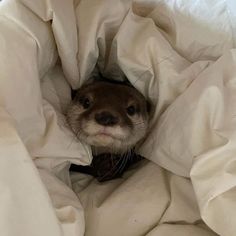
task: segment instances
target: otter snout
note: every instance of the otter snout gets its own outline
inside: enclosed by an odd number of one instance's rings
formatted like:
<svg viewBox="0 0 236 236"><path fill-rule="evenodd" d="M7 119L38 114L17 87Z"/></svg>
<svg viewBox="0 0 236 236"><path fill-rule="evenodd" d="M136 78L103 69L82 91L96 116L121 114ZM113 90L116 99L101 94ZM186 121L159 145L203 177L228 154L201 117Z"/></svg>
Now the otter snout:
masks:
<svg viewBox="0 0 236 236"><path fill-rule="evenodd" d="M119 120L119 118L115 115L108 111L101 111L103 112L96 113L94 117L95 117L95 121L100 125L107 126L113 126L117 124L118 124Z"/></svg>

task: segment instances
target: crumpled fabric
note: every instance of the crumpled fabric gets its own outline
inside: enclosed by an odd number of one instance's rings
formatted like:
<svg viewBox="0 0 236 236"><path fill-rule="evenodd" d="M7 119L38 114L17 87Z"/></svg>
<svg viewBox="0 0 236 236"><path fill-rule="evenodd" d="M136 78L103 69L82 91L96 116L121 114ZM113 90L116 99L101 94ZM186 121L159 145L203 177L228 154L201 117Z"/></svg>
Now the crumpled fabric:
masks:
<svg viewBox="0 0 236 236"><path fill-rule="evenodd" d="M236 4L231 0L204 0L196 1L176 0L136 1L88 0L42 0L38 1L22 0L5 0L0 3L0 119L1 184L2 194L1 199L0 228L3 235L66 235L131 235L205 235L235 235L235 181L235 108L235 60ZM107 76L116 79L128 78L130 82L152 102L154 108L148 136L138 151L150 161L135 168L122 178L102 185L89 177L78 174L70 176L68 171L70 163L86 165L90 163L92 158L90 148L76 139L66 124L65 113L70 100L70 87L75 89L88 79L96 66Z"/></svg>

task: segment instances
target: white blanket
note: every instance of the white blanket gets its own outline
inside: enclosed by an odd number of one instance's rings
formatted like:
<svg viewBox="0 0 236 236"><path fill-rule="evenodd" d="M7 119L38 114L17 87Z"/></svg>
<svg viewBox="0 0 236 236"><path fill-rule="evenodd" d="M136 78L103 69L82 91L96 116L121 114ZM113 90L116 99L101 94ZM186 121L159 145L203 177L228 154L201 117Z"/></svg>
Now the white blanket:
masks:
<svg viewBox="0 0 236 236"><path fill-rule="evenodd" d="M0 4L0 201L0 234L6 236L81 236L137 236L141 235L156 236L209 235L236 236L236 79L236 51L234 50L236 37L236 3L232 0L137 0L133 1L113 0L3 0ZM125 76L154 104L155 110L149 134L139 152L148 159L125 174L123 178L100 184L91 177L80 174L69 175L69 164L73 163L85 165L91 163L91 149L77 140L67 126L64 115L70 99L70 87L77 88L88 79L96 64L108 77L119 78Z"/></svg>

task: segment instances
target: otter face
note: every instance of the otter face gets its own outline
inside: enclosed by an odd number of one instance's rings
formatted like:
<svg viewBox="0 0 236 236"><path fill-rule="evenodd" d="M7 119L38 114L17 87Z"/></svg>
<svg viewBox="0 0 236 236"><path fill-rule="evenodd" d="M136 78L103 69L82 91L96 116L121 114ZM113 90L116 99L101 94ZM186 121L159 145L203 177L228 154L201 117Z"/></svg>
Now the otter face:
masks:
<svg viewBox="0 0 236 236"><path fill-rule="evenodd" d="M77 91L76 95L68 109L67 118L69 124L72 130L78 138L80 140L94 147L100 147L111 153L125 152L132 147L145 136L147 130L149 118L147 103L143 95L132 87L121 84L114 84L110 82L98 81L83 86Z"/></svg>

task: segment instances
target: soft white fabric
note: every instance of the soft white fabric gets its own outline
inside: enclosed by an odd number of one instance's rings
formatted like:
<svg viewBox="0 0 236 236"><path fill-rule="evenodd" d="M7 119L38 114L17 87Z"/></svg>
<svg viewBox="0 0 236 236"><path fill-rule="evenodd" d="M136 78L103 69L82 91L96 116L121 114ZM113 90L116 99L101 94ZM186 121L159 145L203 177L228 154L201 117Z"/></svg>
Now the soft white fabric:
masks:
<svg viewBox="0 0 236 236"><path fill-rule="evenodd" d="M19 0L3 0L0 5L0 177L1 201L0 222L0 231L2 235L12 236L19 235L29 236L40 235L61 236L88 235L95 236L116 235L134 236L143 235L153 236L162 235L211 235L234 236L236 232L236 191L236 170L235 166L236 140L235 98L236 56L235 46L236 38L236 3L232 0L137 0L133 1L115 0ZM134 86L142 92L155 105L149 135L138 151L150 161L142 163L126 174L124 178L100 184L90 177L79 174L74 174L71 181L68 170L70 163L89 164L91 160L91 151L89 147L79 142L67 127L64 114L70 101L70 87L77 88L88 79L96 64L106 75L121 80L125 75Z"/></svg>

